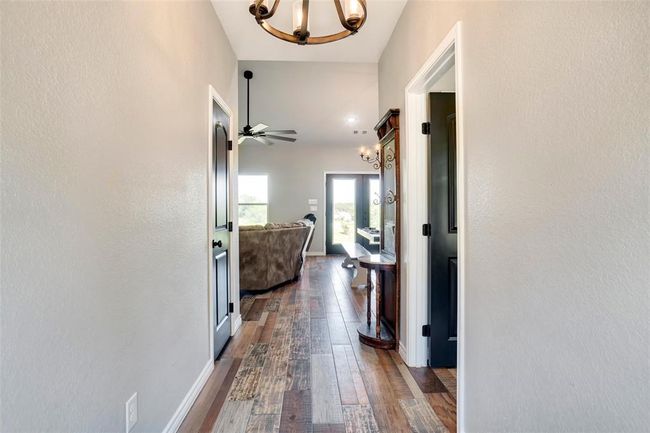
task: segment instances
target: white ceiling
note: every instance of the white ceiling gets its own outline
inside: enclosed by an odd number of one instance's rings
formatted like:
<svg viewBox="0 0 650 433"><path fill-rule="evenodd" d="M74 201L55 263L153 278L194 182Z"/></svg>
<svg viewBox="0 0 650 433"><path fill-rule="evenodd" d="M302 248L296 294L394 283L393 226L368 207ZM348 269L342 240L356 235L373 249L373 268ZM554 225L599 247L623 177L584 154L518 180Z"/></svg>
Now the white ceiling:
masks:
<svg viewBox="0 0 650 433"><path fill-rule="evenodd" d="M243 71L249 69L255 74L251 82L251 124L264 123L272 129L295 129L297 141L294 145L305 146L352 146L356 147L372 145L378 141L373 128L378 120L378 72L376 63L344 63L239 61L239 116L240 130L246 123L246 81L243 77ZM248 138L243 145L264 145ZM279 142L278 146L288 145ZM354 129L360 132L354 135Z"/></svg>
<svg viewBox="0 0 650 433"><path fill-rule="evenodd" d="M279 40L264 31L257 23L248 10L249 0L211 0L220 21L239 60L319 61L324 62L377 62L399 18L407 0L367 0L368 19L358 34L336 42L322 45L300 46ZM341 30L333 0L310 0L310 32L314 35L330 34ZM288 32L291 27L291 7L294 0L284 0L280 4L274 17L268 21L276 27ZM271 5L273 0L268 0Z"/></svg>

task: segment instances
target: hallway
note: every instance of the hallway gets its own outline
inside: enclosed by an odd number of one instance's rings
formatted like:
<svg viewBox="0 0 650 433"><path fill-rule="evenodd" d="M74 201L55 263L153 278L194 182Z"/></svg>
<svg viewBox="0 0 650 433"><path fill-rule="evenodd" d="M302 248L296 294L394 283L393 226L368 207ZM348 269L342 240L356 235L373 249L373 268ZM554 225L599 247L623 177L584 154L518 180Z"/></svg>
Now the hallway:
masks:
<svg viewBox="0 0 650 433"><path fill-rule="evenodd" d="M241 309L244 322L237 335L233 337L218 361L210 378L179 430L184 433L195 432L241 433L248 432L387 432L433 432L456 431L456 371L446 369L408 368L396 352L376 350L359 343L356 328L365 315L365 290L350 289L351 271L341 267L342 256L309 257L302 279L272 292L242 299Z"/></svg>

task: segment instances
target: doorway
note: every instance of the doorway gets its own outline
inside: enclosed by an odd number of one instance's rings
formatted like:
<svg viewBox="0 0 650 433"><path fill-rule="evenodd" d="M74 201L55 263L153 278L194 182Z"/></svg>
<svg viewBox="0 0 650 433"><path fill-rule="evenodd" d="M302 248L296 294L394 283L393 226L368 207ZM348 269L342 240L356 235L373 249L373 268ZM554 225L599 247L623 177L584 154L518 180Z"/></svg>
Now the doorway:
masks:
<svg viewBox="0 0 650 433"><path fill-rule="evenodd" d="M234 306L231 302L230 285L231 236L232 224L230 220L230 175L229 150L231 150L230 131L230 117L220 105L217 99L211 98L211 125L210 192L209 203L211 250L210 295L211 303L210 307L211 315L210 319L213 349L212 353L213 359L217 358L230 338L231 332L231 315Z"/></svg>
<svg viewBox="0 0 650 433"><path fill-rule="evenodd" d="M432 323L430 303L429 271L431 266L428 253L431 239L422 231L429 223L429 202L430 194L428 182L429 165L429 138L422 124L429 122L430 92L440 93L449 92L455 94L455 141L456 145L455 184L456 258L456 272L450 272L456 279L453 283L457 289L456 324L456 346L457 384L457 420L459 432L464 430L464 412L465 394L464 386L465 340L464 336L465 306L464 302L466 266L465 230L466 226L464 143L464 110L462 22L457 22L434 50L405 88L405 144L402 157L409 169L405 177L403 212L407 229L405 236L406 242L405 254L408 258L408 272L405 277L403 298L405 310L404 321L405 337L400 341L405 343L400 349L400 354L409 366L420 367L430 364L431 349L430 336ZM453 88L440 88L448 84ZM448 166L445 174L450 175Z"/></svg>
<svg viewBox="0 0 650 433"><path fill-rule="evenodd" d="M378 252L379 245L378 236L376 240L361 236L357 230L363 228L378 230L380 226L379 181L379 174L326 174L326 254L346 254L342 246L346 243L359 243L371 252Z"/></svg>

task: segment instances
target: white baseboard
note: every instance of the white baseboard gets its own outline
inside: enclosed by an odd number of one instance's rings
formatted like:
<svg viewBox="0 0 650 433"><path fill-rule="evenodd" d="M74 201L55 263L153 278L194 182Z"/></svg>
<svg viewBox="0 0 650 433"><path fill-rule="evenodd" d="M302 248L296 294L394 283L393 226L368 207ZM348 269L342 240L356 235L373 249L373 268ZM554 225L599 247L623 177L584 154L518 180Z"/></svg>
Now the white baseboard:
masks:
<svg viewBox="0 0 650 433"><path fill-rule="evenodd" d="M407 350L402 341L400 341L399 344L398 352L400 356L404 362L407 366L411 366L410 365L407 354L408 353Z"/></svg>
<svg viewBox="0 0 650 433"><path fill-rule="evenodd" d="M162 433L176 433L208 379L214 368L214 362L211 358L206 364L204 368L184 398L174 414L164 429Z"/></svg>
<svg viewBox="0 0 650 433"><path fill-rule="evenodd" d="M326 255L325 252L313 252L309 251L305 254L308 256L324 256Z"/></svg>
<svg viewBox="0 0 650 433"><path fill-rule="evenodd" d="M234 319L233 324L231 327L231 336L234 336L237 331L241 326L243 322L242 323L242 318L241 314L237 314L239 315Z"/></svg>

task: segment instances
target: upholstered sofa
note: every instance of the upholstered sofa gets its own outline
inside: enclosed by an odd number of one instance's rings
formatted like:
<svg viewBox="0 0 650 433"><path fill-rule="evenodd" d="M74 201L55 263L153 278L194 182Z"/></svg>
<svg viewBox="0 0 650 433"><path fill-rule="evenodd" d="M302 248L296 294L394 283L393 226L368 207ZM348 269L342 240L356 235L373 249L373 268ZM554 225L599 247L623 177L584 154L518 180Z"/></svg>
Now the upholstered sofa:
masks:
<svg viewBox="0 0 650 433"><path fill-rule="evenodd" d="M266 290L299 278L302 272L307 249L313 234L314 225L307 221L285 224L268 224L264 226L241 226L239 232L240 266L240 290L248 292Z"/></svg>

